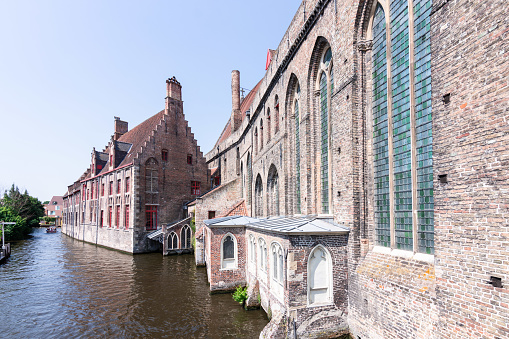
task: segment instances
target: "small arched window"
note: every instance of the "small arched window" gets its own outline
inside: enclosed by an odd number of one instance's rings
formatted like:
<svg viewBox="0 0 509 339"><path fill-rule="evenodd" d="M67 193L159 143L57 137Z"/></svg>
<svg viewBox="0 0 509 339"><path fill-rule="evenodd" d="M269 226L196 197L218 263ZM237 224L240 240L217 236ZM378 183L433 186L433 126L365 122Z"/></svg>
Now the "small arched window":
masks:
<svg viewBox="0 0 509 339"><path fill-rule="evenodd" d="M272 279L281 284L282 284L284 280L283 259L283 251L281 246L277 243L273 243L271 247L272 268L271 273Z"/></svg>
<svg viewBox="0 0 509 339"><path fill-rule="evenodd" d="M221 245L221 269L235 269L237 265L236 260L237 256L236 249L236 241L235 237L231 234L227 234L223 239Z"/></svg>
<svg viewBox="0 0 509 339"><path fill-rule="evenodd" d="M262 150L263 146L263 119L260 119L260 143L259 148L260 146L260 151Z"/></svg>
<svg viewBox="0 0 509 339"><path fill-rule="evenodd" d="M260 237L258 241L258 245L259 261L258 259L259 264L259 268L261 272L265 272L266 274L267 264L267 248L265 240L261 238Z"/></svg>
<svg viewBox="0 0 509 339"><path fill-rule="evenodd" d="M269 142L271 138L271 112L269 107L267 110L267 142Z"/></svg>
<svg viewBox="0 0 509 339"><path fill-rule="evenodd" d="M258 174L255 183L255 211L256 217L259 217L263 215L263 187L262 180L260 174Z"/></svg>
<svg viewBox="0 0 509 339"><path fill-rule="evenodd" d="M331 258L329 253L324 246L318 245L312 251L308 260L308 305L317 304L328 304L332 302L332 271Z"/></svg>
<svg viewBox="0 0 509 339"><path fill-rule="evenodd" d="M178 249L178 237L176 233L175 232L171 232L168 237L168 243L167 241L168 249L171 250Z"/></svg>
<svg viewBox="0 0 509 339"><path fill-rule="evenodd" d="M251 262L254 263L256 260L256 244L255 239L253 235L250 235L249 238L249 257Z"/></svg>
<svg viewBox="0 0 509 339"><path fill-rule="evenodd" d="M182 249L186 249L191 248L191 228L187 225L186 225L182 228L181 233L181 247Z"/></svg>
<svg viewBox="0 0 509 339"><path fill-rule="evenodd" d="M277 134L279 130L279 98L276 94L275 98L274 111L275 130L276 135Z"/></svg>
<svg viewBox="0 0 509 339"><path fill-rule="evenodd" d="M259 129L255 128L254 135L254 147L255 155L258 151L258 130Z"/></svg>

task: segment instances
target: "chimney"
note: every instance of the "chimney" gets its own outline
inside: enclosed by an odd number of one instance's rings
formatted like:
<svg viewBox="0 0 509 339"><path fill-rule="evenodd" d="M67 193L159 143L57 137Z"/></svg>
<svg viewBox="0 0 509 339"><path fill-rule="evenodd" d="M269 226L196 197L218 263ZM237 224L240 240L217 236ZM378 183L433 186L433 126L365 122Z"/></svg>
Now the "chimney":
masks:
<svg viewBox="0 0 509 339"><path fill-rule="evenodd" d="M117 140L124 134L128 131L128 122L122 121L121 121L119 117L114 117L114 140Z"/></svg>
<svg viewBox="0 0 509 339"><path fill-rule="evenodd" d="M232 104L231 123L232 131L237 130L240 126L241 122L240 99L240 72L237 70L233 70L232 73L231 88L232 86Z"/></svg>
<svg viewBox="0 0 509 339"><path fill-rule="evenodd" d="M180 84L175 77L174 75L170 80L170 78L166 80L167 88L167 98L173 98L173 99L181 101L181 86Z"/></svg>

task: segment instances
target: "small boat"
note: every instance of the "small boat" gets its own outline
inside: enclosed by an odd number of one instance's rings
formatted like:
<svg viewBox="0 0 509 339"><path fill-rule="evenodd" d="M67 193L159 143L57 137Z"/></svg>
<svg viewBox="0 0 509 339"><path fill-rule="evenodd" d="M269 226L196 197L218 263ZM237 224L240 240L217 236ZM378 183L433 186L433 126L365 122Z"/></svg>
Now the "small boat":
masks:
<svg viewBox="0 0 509 339"><path fill-rule="evenodd" d="M57 231L56 227L49 227L46 229L46 233L56 233Z"/></svg>

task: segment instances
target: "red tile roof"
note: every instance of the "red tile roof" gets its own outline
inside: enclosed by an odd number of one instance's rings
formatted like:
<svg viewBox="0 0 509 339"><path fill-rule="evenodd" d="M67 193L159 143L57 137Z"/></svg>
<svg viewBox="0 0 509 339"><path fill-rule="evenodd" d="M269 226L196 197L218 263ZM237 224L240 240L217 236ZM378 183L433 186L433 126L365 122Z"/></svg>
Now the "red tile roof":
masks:
<svg viewBox="0 0 509 339"><path fill-rule="evenodd" d="M127 132L121 136L118 140L120 142L127 143L132 145L129 150L127 154L122 161L116 168L124 166L132 162L135 156L141 149L145 141L147 141L152 132L161 121L163 119L164 109L158 113L144 121ZM109 159L99 174L103 174L109 171ZM104 151L105 153L109 153L109 146Z"/></svg>
<svg viewBox="0 0 509 339"><path fill-rule="evenodd" d="M246 113L253 101L262 81L261 79L257 84L247 95L242 101L240 107L241 112L242 116L241 121L243 122L246 116ZM229 119L214 147L214 149L231 135L231 126L230 119Z"/></svg>

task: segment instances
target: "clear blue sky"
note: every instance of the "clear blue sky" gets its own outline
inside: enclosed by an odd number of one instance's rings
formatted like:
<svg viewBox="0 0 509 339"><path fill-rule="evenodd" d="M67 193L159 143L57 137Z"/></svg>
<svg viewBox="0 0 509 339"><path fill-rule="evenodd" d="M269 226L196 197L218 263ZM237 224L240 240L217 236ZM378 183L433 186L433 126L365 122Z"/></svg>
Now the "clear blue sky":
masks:
<svg viewBox="0 0 509 339"><path fill-rule="evenodd" d="M48 0L13 0L0 2L0 187L1 193L13 183L43 201L64 193L67 187L89 167L92 148L103 149L113 133L113 117L118 116L129 122L130 129L164 108L165 80L175 75L183 87L184 112L203 152L211 149L230 115L231 109L231 70L238 69L241 73L241 86L250 89L264 76L267 49L277 47L300 4L300 0L286 1L226 1L169 1Z"/></svg>

